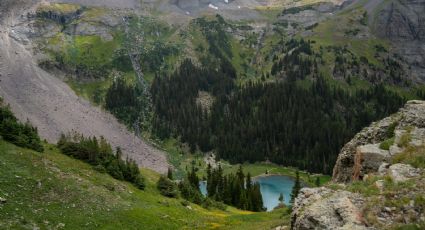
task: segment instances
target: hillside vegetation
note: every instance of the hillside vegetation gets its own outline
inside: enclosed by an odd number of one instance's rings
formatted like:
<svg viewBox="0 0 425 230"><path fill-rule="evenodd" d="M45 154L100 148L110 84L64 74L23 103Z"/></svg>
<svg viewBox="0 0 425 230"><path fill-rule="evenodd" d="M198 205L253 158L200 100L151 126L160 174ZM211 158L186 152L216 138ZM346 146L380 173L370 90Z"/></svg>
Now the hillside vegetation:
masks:
<svg viewBox="0 0 425 230"><path fill-rule="evenodd" d="M180 199L170 199L160 195L156 188L156 183L159 177L157 173L143 169L142 173L146 178L146 186L145 191L140 190L130 184L116 180L106 174L93 170L92 166L59 153L58 149L50 145L45 145L45 153L40 153L18 147L4 141L0 141L0 198L0 229L18 229L35 228L48 229L52 228L61 229L115 229L119 228L130 229L222 229L256 229L264 227L269 228L280 225L288 225L288 215L286 209L280 209L270 213L253 213L228 207L227 211L213 210L208 210L193 204L186 204Z"/></svg>
<svg viewBox="0 0 425 230"><path fill-rule="evenodd" d="M140 16L113 14L107 10L93 15L94 8L84 8L75 19L58 23L63 27L64 34L46 39L52 41L42 49L54 58L46 62L46 67L54 66L75 76L77 80L71 81L77 92L110 111L138 135L142 135L160 144L170 138L189 146L182 152L215 152L217 157L233 164L246 162L253 163L267 161L286 166L292 166L315 173L330 174L336 159L338 150L360 129L371 122L384 117L394 112L409 99L421 98L424 94L420 86L414 85L402 60L392 53L390 45L385 39L379 39L371 34L368 24L368 14L359 3L341 10L338 5L304 1L294 6L289 6L265 21L229 20L218 14L198 17L183 25L171 24L154 14ZM58 22L44 15L39 18L39 24L44 25ZM99 18L107 17L109 23L99 24ZM50 45L58 38L64 42L57 45ZM94 27L88 32L87 23Z"/></svg>

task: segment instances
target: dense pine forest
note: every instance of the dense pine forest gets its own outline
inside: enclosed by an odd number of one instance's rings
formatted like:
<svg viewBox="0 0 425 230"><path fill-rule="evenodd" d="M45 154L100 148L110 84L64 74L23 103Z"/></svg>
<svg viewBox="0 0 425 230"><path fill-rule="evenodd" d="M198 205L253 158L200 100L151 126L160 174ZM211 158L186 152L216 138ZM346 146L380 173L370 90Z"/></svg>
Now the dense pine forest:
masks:
<svg viewBox="0 0 425 230"><path fill-rule="evenodd" d="M263 161L268 160L280 164L294 166L314 172L330 173L339 150L355 133L371 122L395 112L406 100L377 83L372 89L350 92L331 85L320 75L312 77L310 86L303 85L294 77L275 83L249 83L241 87L236 88L231 78L220 72L197 67L187 60L181 66L171 77L156 78L152 86L152 92L156 118L153 127L159 137L165 138L169 135L180 136L182 141L188 143L193 151L197 148L203 151L216 150L219 157L234 163ZM196 101L199 91L207 91L216 97L211 108L204 108Z"/></svg>

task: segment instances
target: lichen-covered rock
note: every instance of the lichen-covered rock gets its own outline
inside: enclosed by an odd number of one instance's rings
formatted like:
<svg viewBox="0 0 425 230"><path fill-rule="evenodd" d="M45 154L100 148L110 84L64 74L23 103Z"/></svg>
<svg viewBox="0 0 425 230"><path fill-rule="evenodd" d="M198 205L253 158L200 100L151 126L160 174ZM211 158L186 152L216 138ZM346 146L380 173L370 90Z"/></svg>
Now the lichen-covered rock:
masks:
<svg viewBox="0 0 425 230"><path fill-rule="evenodd" d="M403 164L397 163L399 164L394 164L389 167L388 170L388 174L392 179L393 181L397 183L399 182L403 182L409 179L420 176L420 170L412 167L411 165Z"/></svg>
<svg viewBox="0 0 425 230"><path fill-rule="evenodd" d="M370 172L376 172L383 163L389 162L390 158L389 151L385 150L379 148L379 144L369 144L367 145L358 146L356 151L355 160L357 167L354 168L353 174L353 178L356 179L362 177Z"/></svg>
<svg viewBox="0 0 425 230"><path fill-rule="evenodd" d="M364 172L378 171L379 166L383 161L381 157L376 157L376 163L372 157L367 161L361 160L361 158L356 158L360 146L367 146L369 151L371 146L377 147L382 142L388 139L388 134L390 130L394 125L395 140L394 144L390 148L389 154L395 154L402 151L402 136L407 133L410 137L406 139L410 142L408 144L416 145L422 144L425 139L425 101L412 100L406 103L406 105L395 114L372 124L361 131L349 142L341 150L333 171L333 182L346 183L358 179L362 179ZM379 156L379 154L369 154L370 156Z"/></svg>
<svg viewBox="0 0 425 230"><path fill-rule="evenodd" d="M295 229L368 229L365 224L362 213L364 203L364 199L361 195L341 190L336 191L323 187L318 188L303 188L300 192L294 203L292 215L292 228Z"/></svg>

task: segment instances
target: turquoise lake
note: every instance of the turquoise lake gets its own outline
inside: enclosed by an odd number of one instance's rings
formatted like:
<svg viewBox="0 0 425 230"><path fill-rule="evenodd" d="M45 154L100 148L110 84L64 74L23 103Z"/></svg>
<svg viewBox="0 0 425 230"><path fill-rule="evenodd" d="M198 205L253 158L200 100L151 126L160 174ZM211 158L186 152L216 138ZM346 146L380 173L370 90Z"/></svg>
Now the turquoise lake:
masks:
<svg viewBox="0 0 425 230"><path fill-rule="evenodd" d="M264 205L267 209L267 211L273 210L279 203L279 198L281 192L284 197L284 203L288 205L290 201L290 196L292 189L294 185L294 179L290 177L286 176L276 175L271 175L269 176L264 176L258 177L253 179L253 181L259 183ZM207 194L206 185L206 181L201 181L199 186L202 194L205 195Z"/></svg>
<svg viewBox="0 0 425 230"><path fill-rule="evenodd" d="M270 176L263 176L255 178L253 181L260 184L260 190L262 195L263 201L263 205L267 208L267 212L273 210L279 203L279 197L281 192L284 197L284 202L287 206L290 201L290 195L295 182L293 178L287 176L275 175Z"/></svg>

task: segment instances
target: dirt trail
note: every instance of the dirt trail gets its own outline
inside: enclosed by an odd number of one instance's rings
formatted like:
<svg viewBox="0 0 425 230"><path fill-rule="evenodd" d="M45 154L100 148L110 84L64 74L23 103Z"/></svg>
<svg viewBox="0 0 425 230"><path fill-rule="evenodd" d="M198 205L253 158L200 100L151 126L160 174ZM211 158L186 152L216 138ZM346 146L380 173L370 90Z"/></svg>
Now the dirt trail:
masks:
<svg viewBox="0 0 425 230"><path fill-rule="evenodd" d="M38 67L32 54L30 41L17 32L16 25L25 26L25 19L26 11L34 10L34 5L41 1L33 0L1 0L0 9L0 96L4 98L6 102L10 104L13 111L20 120L24 121L28 119L33 125L37 126L41 136L54 144L58 139L61 133L74 130L87 136L103 136L114 146L120 146L126 155L135 160L140 166L152 169L159 172L166 172L168 165L165 154L132 134L110 114L97 107L92 106L89 102L78 97L67 84ZM18 42L18 40L27 42Z"/></svg>

